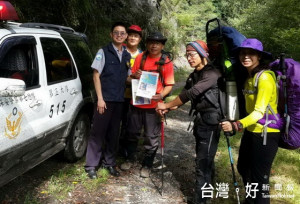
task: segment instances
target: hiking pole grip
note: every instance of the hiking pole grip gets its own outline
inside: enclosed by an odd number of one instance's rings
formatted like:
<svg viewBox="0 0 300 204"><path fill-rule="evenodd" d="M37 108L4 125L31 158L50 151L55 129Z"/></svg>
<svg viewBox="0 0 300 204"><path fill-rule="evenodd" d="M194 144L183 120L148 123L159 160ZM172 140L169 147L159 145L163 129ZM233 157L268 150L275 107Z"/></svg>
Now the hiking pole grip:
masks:
<svg viewBox="0 0 300 204"><path fill-rule="evenodd" d="M221 122L226 122L227 121L231 123L232 127L232 131L224 131L224 133L225 137L229 137L235 135L236 133L236 131L233 126L231 122L231 121L224 119L223 119L219 122L223 123Z"/></svg>
<svg viewBox="0 0 300 204"><path fill-rule="evenodd" d="M226 137L233 136L230 134L232 133L227 131L225 132L224 130L224 134Z"/></svg>

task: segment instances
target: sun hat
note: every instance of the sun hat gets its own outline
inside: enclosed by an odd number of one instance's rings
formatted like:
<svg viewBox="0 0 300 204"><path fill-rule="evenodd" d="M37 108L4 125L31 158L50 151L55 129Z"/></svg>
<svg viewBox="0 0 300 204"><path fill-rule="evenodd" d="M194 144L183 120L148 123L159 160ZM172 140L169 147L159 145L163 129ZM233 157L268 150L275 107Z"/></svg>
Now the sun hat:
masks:
<svg viewBox="0 0 300 204"><path fill-rule="evenodd" d="M272 58L272 54L268 52L264 51L263 50L263 44L258 39L252 38L247 38L249 39L245 39L237 49L237 55L242 48L247 48L255 50L261 53L264 58L270 58L268 59Z"/></svg>
<svg viewBox="0 0 300 204"><path fill-rule="evenodd" d="M208 50L209 50L206 43L205 42L200 40L196 40L196 41L191 42L187 44L186 49L186 51L197 51L200 55L201 56L208 59Z"/></svg>
<svg viewBox="0 0 300 204"><path fill-rule="evenodd" d="M138 33L142 38L142 30L140 26L136 25L132 25L127 29L127 33Z"/></svg>
<svg viewBox="0 0 300 204"><path fill-rule="evenodd" d="M162 35L159 31L156 31L151 33L147 36L146 41L146 42L151 41L157 41L163 43L161 44L165 44L167 40L167 38Z"/></svg>

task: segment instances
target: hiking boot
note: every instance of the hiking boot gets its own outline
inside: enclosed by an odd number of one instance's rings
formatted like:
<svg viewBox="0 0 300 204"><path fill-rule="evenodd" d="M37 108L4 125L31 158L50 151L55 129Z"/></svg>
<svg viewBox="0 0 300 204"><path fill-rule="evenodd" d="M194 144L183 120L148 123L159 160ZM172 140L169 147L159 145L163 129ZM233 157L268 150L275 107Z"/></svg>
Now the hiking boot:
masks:
<svg viewBox="0 0 300 204"><path fill-rule="evenodd" d="M121 163L120 169L124 171L126 171L130 169L133 165L133 162L131 161L128 161L124 162L122 165Z"/></svg>
<svg viewBox="0 0 300 204"><path fill-rule="evenodd" d="M90 179L97 179L97 174L95 169L88 169L90 170L85 170L87 174Z"/></svg>
<svg viewBox="0 0 300 204"><path fill-rule="evenodd" d="M109 174L113 176L118 177L120 176L120 174L117 170L116 167L112 166L107 166L109 167L103 167L108 170Z"/></svg>
<svg viewBox="0 0 300 204"><path fill-rule="evenodd" d="M148 166L144 166L141 168L140 175L140 176L144 178L148 178L150 176L151 168L147 167Z"/></svg>

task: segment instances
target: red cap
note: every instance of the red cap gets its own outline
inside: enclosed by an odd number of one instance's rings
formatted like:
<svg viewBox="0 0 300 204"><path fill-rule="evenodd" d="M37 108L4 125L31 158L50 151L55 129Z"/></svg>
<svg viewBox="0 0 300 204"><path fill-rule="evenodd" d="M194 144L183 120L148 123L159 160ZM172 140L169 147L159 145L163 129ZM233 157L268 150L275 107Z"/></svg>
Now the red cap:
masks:
<svg viewBox="0 0 300 204"><path fill-rule="evenodd" d="M141 27L140 27L137 25L131 25L128 29L128 31L126 32L131 33L136 33L140 34L141 37L142 35L142 31Z"/></svg>

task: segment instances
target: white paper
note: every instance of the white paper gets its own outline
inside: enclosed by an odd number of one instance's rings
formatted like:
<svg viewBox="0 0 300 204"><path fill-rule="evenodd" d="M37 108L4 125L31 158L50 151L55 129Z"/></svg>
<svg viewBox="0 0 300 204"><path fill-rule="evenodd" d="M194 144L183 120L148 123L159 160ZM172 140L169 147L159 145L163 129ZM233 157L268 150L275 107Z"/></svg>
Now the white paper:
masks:
<svg viewBox="0 0 300 204"><path fill-rule="evenodd" d="M141 75L137 89L136 96L138 96L151 99L153 95L155 95L156 94L157 84L159 76L159 73L154 72L150 72L142 71L142 75Z"/></svg>
<svg viewBox="0 0 300 204"><path fill-rule="evenodd" d="M150 104L151 100L147 98L139 97L141 96L136 96L136 92L138 87L139 82L140 81L136 79L132 79L131 84L132 82L131 86L132 84L132 93L133 105L137 105Z"/></svg>

